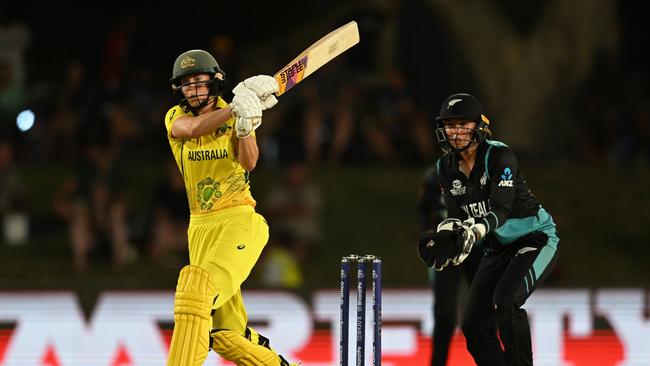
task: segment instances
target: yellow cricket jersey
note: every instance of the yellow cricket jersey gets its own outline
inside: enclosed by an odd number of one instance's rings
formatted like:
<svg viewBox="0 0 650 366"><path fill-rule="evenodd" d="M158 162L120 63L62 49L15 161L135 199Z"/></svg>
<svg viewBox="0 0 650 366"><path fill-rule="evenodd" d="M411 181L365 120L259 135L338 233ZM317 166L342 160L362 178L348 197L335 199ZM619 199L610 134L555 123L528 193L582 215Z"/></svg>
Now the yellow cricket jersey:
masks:
<svg viewBox="0 0 650 366"><path fill-rule="evenodd" d="M167 112L165 119L167 134L171 149L184 180L191 214L194 215L207 213L234 206L245 205L255 207L256 202L251 195L249 181L249 174L240 164L235 154L235 145L238 141L234 129L234 119L230 119L211 133L197 138L187 139L172 137L171 128L175 120L181 116L192 116L191 112L184 111L180 106L176 105ZM219 97L217 104L219 108L227 107L227 103Z"/></svg>

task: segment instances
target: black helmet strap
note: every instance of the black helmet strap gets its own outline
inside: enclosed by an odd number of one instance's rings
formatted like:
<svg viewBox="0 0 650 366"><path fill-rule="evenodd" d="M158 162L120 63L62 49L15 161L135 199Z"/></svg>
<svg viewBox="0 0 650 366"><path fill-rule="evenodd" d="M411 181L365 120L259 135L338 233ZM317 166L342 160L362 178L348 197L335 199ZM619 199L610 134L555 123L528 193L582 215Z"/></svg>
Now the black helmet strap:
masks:
<svg viewBox="0 0 650 366"><path fill-rule="evenodd" d="M203 108L220 95L221 95L225 88L225 82L222 75L221 79L220 79L212 75L210 79L204 82L208 88L208 98L200 102L198 106L194 107L191 105L181 90L182 86L176 84L181 80L175 80L172 84L173 94L176 99L183 110L190 111L194 114L198 114L198 111Z"/></svg>

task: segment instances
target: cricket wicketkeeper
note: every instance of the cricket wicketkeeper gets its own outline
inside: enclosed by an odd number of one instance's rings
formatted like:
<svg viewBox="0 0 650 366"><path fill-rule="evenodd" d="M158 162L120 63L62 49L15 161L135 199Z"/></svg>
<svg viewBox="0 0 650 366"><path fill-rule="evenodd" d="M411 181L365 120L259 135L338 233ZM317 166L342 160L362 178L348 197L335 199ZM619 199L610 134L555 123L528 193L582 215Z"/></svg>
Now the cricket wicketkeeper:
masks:
<svg viewBox="0 0 650 366"><path fill-rule="evenodd" d="M530 192L513 151L506 144L490 139L490 123L479 101L470 94L461 93L449 96L442 104L436 122L436 135L445 153L437 162L435 172L447 208L448 218L421 236L418 243L419 254L427 266L442 271L449 266L456 266L467 259L477 241L483 241L485 251L472 282L462 321L462 327L467 343L467 347L478 366L532 365L533 359L529 324L526 312L522 307L529 296L548 276L556 261L559 240L553 219Z"/></svg>

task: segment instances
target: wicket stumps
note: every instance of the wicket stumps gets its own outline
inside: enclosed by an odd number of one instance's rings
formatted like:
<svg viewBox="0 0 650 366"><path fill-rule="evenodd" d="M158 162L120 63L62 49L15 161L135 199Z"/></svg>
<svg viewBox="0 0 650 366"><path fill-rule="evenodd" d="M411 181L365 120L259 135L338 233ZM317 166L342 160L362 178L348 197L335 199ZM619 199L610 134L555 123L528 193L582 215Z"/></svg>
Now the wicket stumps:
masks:
<svg viewBox="0 0 650 366"><path fill-rule="evenodd" d="M342 258L341 265L340 300L340 329L339 366L348 366L349 346L349 328L350 280L349 276L351 263L356 261L357 265L356 320L356 366L364 366L365 362L366 292L366 263L372 263L372 309L373 313L372 322L373 333L372 348L373 354L372 365L381 366L381 269L382 263L379 257L372 255L349 255Z"/></svg>

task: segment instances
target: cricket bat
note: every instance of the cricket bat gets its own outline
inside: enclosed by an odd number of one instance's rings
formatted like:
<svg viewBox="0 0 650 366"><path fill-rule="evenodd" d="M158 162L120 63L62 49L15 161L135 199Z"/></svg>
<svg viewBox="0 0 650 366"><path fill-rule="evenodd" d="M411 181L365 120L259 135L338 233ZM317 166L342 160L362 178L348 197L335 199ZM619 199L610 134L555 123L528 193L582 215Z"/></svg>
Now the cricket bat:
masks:
<svg viewBox="0 0 650 366"><path fill-rule="evenodd" d="M274 75L279 87L279 91L275 94L278 96L282 95L315 71L327 63L359 42L359 33L356 21L351 21L326 35L314 43L300 54Z"/></svg>

